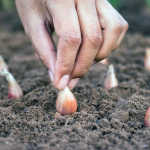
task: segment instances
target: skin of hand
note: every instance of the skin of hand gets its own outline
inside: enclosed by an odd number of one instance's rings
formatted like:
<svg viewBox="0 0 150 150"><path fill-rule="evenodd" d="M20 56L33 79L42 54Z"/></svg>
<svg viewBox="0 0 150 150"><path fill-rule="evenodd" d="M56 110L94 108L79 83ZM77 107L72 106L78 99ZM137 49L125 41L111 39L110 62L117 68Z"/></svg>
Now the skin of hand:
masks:
<svg viewBox="0 0 150 150"><path fill-rule="evenodd" d="M107 0L15 0L18 12L20 17L26 33L29 37L36 51L45 67L49 70L49 75L52 82L57 89L62 90L67 86L71 89L73 89L81 77L88 71L90 67L97 62L102 60L107 57L114 50L119 46L128 28L128 24L118 12L111 6ZM52 33L55 31L59 38L57 52L56 50L52 36Z"/></svg>

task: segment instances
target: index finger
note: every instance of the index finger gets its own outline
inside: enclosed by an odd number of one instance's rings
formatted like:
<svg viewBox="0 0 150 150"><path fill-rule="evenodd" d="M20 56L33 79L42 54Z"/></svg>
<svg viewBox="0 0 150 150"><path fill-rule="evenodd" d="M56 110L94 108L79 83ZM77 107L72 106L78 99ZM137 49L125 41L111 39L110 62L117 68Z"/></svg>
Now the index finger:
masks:
<svg viewBox="0 0 150 150"><path fill-rule="evenodd" d="M52 16L55 29L57 36L58 34L59 39L58 43L57 56L55 71L54 76L54 84L57 89L62 90L66 87L70 78L70 75L73 69L76 57L81 41L81 36L79 23L75 7L74 1L66 0L62 0L64 1L59 1L59 3L56 1L51 2L48 6L50 13Z"/></svg>

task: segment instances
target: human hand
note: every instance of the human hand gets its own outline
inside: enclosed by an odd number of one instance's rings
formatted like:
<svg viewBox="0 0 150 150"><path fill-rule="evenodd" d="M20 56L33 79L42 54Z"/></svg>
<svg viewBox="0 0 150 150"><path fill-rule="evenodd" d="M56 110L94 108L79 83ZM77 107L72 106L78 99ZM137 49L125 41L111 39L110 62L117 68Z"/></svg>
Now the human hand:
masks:
<svg viewBox="0 0 150 150"><path fill-rule="evenodd" d="M43 64L49 70L49 74L52 82L58 90L63 90L67 85L71 89L76 85L78 81L89 69L92 64L96 62L100 61L105 58L114 50L119 46L128 28L128 24L116 10L111 6L107 0L16 0L16 5L22 22L26 33L29 37ZM57 52L52 38L52 34L54 29L59 38Z"/></svg>

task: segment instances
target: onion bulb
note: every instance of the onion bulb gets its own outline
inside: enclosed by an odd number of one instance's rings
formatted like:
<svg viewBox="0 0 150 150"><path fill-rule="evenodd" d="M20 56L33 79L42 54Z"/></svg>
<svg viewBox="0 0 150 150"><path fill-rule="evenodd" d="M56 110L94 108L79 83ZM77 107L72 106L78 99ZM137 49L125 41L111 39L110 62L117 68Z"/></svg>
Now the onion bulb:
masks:
<svg viewBox="0 0 150 150"><path fill-rule="evenodd" d="M150 71L150 48L147 48L146 51L145 55L144 64L146 70Z"/></svg>
<svg viewBox="0 0 150 150"><path fill-rule="evenodd" d="M77 103L76 99L73 94L69 89L67 86L64 90L59 92L58 97L56 101L56 108L58 112L62 115L70 115L75 113L77 109Z"/></svg>
<svg viewBox="0 0 150 150"><path fill-rule="evenodd" d="M150 127L150 106L146 112L144 119L144 124L148 127Z"/></svg>
<svg viewBox="0 0 150 150"><path fill-rule="evenodd" d="M110 89L118 86L118 81L115 74L114 67L113 65L110 65L108 69L107 76L104 82L103 86L104 88L109 90Z"/></svg>
<svg viewBox="0 0 150 150"><path fill-rule="evenodd" d="M22 90L15 79L11 73L10 73L5 69L3 69L1 73L1 75L4 75L9 83L8 96L9 99L16 98L20 98L24 95L23 94Z"/></svg>

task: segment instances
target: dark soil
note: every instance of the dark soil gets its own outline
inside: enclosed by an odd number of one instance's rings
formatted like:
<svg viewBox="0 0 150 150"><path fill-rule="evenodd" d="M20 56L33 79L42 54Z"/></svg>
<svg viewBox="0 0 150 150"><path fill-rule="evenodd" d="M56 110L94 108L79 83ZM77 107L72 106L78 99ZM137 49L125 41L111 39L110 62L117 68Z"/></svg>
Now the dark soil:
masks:
<svg viewBox="0 0 150 150"><path fill-rule="evenodd" d="M10 71L14 76L23 90L24 97L18 100L14 99L10 100L7 98L8 84L4 77L0 77L0 150L64 150L62 149L69 150L75 149L80 150L96 149L109 150L115 150L150 149L150 128L145 127L143 121L145 112L150 105L150 73L143 68L143 61L145 53L145 47L150 46L150 37L143 35L145 32L145 28L141 26L140 33L133 33L136 28L133 28L126 36L122 44L117 51L113 52L108 59L111 64L114 64L119 83L119 87L107 91L102 86L104 80L106 76L107 66L103 65L99 63L91 68L89 72L84 76L74 89L73 92L77 99L78 103L78 109L76 113L70 116L60 116L56 114L55 104L58 91L52 86L46 69L41 64L39 60L35 57L33 48L27 36L22 31L21 33L22 28L19 21L13 24L16 21L11 19L19 16L14 12L14 13L9 21L12 25L11 27L8 23L5 27L3 20L5 17L0 12L0 53L5 59L8 64ZM126 14L127 19L130 15L126 13L122 10L121 12ZM11 17L11 13L5 13L6 17L10 15ZM126 4L124 9L129 9L128 5ZM147 22L149 22L149 28L150 26L150 22L147 18ZM136 23L140 25L139 19ZM141 7L147 9L143 5ZM148 27L146 31L150 31ZM147 12L147 17L150 16ZM141 5L139 0L139 5Z"/></svg>

